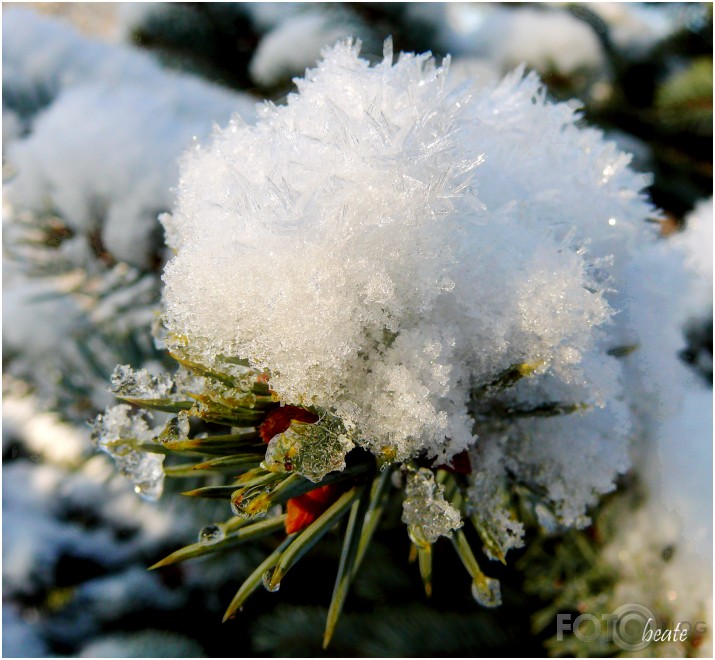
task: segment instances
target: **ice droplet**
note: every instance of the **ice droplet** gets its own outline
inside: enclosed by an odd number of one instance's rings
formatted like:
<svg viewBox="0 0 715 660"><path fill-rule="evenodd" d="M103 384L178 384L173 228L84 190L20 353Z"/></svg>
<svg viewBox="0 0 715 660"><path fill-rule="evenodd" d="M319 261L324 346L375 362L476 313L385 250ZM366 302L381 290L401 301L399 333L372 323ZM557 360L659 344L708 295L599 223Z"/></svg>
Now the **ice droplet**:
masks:
<svg viewBox="0 0 715 660"><path fill-rule="evenodd" d="M472 594L476 601L482 606L492 608L501 605L501 595L500 584L498 580L481 575L472 582Z"/></svg>
<svg viewBox="0 0 715 660"><path fill-rule="evenodd" d="M408 473L403 504L402 521L408 525L408 529L411 539L419 545L433 543L441 536L449 536L453 530L460 528L463 524L459 513L444 497L444 486L435 483L434 475L430 469L420 468Z"/></svg>
<svg viewBox="0 0 715 660"><path fill-rule="evenodd" d="M267 591L272 592L277 592L280 588L280 582L276 583L275 585L271 586L271 581L274 574L275 568L269 568L263 573L262 577L262 581L263 585Z"/></svg>
<svg viewBox="0 0 715 660"><path fill-rule="evenodd" d="M225 535L224 529L220 525L212 524L206 526L200 530L198 537L198 541L207 545L212 545L224 539Z"/></svg>
<svg viewBox="0 0 715 660"><path fill-rule="evenodd" d="M249 520L261 518L265 516L271 504L270 495L270 489L262 486L251 486L235 490L231 497L231 509L236 516Z"/></svg>
<svg viewBox="0 0 715 660"><path fill-rule="evenodd" d="M345 469L345 456L354 446L353 442L348 438L344 428L338 420L324 419L314 425L293 420L287 430L273 437L268 445L265 458L266 469L277 472L294 471L312 481L317 483L327 474L333 471Z"/></svg>
<svg viewBox="0 0 715 660"><path fill-rule="evenodd" d="M187 439L190 429L190 425L188 415L185 411L181 411L178 415L169 419L164 428L157 439L162 443L180 442Z"/></svg>

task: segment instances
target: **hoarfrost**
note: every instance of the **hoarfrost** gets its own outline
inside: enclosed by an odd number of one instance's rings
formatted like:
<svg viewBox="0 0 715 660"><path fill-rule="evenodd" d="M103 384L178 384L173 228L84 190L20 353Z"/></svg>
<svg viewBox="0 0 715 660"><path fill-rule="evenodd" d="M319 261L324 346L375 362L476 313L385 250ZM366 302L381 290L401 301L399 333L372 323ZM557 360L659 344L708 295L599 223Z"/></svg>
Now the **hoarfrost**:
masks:
<svg viewBox="0 0 715 660"><path fill-rule="evenodd" d="M524 526L509 512L508 499L508 491L506 485L506 467L503 460L503 446L498 438L481 438L477 447L470 452L470 463L475 467L470 477L470 486L467 497L469 513L484 542L484 551L490 558L503 560L509 550L523 546Z"/></svg>
<svg viewBox="0 0 715 660"><path fill-rule="evenodd" d="M612 602L640 602L675 621L708 620L712 618L713 523L712 496L713 385L701 372L712 371L712 348L688 346L688 333L699 326L710 328L702 333L706 344L712 335L712 230L713 199L700 202L686 218L684 231L645 246L629 267L626 288L625 332L629 343L638 343L638 349L628 356L628 398L636 421L635 466L648 497L627 526L620 531L605 550L606 559L618 570L619 579ZM712 635L708 629L697 654L712 655ZM689 365L680 357L686 350L699 358Z"/></svg>
<svg viewBox="0 0 715 660"><path fill-rule="evenodd" d="M595 30L585 22L572 14L557 7L542 7L524 6L515 8L475 3L456 3L452 5L445 5L443 10L448 19L443 28L444 36L452 53L467 53L487 58L495 65L505 71L523 62L542 73L556 71L564 75L569 75L603 69L606 63L606 58Z"/></svg>
<svg viewBox="0 0 715 660"><path fill-rule="evenodd" d="M205 652L200 643L189 637L163 630L155 630L149 629L136 632L111 633L83 645L78 656L82 658L142 657L177 658L196 658L205 657Z"/></svg>

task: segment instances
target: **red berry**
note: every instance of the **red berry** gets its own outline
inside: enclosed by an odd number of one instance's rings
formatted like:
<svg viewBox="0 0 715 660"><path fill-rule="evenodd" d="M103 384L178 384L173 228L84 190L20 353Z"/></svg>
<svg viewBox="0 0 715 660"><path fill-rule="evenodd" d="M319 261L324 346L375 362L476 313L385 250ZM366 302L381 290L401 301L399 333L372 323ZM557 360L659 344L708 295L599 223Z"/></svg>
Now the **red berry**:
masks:
<svg viewBox="0 0 715 660"><path fill-rule="evenodd" d="M270 412L259 428L259 434L265 443L269 443L273 437L287 430L292 420L308 423L314 423L318 421L319 417L315 414L303 408L296 406L289 405L276 409Z"/></svg>
<svg viewBox="0 0 715 660"><path fill-rule="evenodd" d="M292 534L305 528L320 516L335 500L339 492L335 485L330 484L325 486L317 488L305 494L289 500L286 505L287 516L285 522L285 529L287 534Z"/></svg>

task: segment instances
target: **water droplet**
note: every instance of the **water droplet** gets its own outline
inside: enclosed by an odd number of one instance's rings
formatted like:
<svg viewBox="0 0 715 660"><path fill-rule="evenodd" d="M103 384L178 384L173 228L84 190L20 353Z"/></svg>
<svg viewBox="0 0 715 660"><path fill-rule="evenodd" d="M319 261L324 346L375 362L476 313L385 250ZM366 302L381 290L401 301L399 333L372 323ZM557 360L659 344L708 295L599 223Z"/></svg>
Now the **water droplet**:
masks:
<svg viewBox="0 0 715 660"><path fill-rule="evenodd" d="M482 606L491 608L501 605L501 595L500 584L498 580L481 575L473 580L472 587L472 594L476 601Z"/></svg>
<svg viewBox="0 0 715 660"><path fill-rule="evenodd" d="M219 542L225 538L225 533L223 529L220 525L213 524L204 527L200 531L198 537L199 542L209 545Z"/></svg>
<svg viewBox="0 0 715 660"><path fill-rule="evenodd" d="M270 494L270 489L260 486L251 486L234 491L231 497L231 507L234 515L250 520L264 517L271 505Z"/></svg>
<svg viewBox="0 0 715 660"><path fill-rule="evenodd" d="M275 568L270 568L263 573L262 578L263 585L267 591L272 592L277 592L280 588L280 582L272 586L271 585L271 581L274 574Z"/></svg>

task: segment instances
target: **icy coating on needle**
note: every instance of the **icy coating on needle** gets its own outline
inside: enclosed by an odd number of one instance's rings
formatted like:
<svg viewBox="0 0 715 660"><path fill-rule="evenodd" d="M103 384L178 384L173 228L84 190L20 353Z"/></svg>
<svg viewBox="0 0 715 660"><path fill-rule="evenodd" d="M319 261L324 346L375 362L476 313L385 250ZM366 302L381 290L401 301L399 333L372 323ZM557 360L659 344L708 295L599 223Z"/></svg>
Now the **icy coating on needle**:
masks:
<svg viewBox="0 0 715 660"><path fill-rule="evenodd" d="M163 463L164 455L145 451L140 447L144 443L152 443L157 435L159 428L153 429L149 426L149 415L145 412L134 409L127 405L121 404L106 409L104 414L98 416L93 424L92 438L97 447L113 457L118 467L135 485L135 492L149 501L157 500L163 492L164 478Z"/></svg>
<svg viewBox="0 0 715 660"><path fill-rule="evenodd" d="M468 413L470 392L513 364L534 364L533 386L521 388L525 398L570 392L585 406L602 406L618 392L616 365L605 364L604 336L613 313L608 298L631 247L644 235L645 219L653 211L640 192L644 179L627 168L630 157L603 140L601 132L576 127L578 115L569 105L549 103L538 77L519 68L498 84L476 90L468 83L452 89L447 80L448 60L439 67L429 55L402 54L395 60L388 40L383 61L374 67L359 57L360 45L347 41L324 51L324 59L301 80L285 106L264 105L255 127L235 123L215 132L211 145L195 147L183 158L176 211L163 219L169 243L177 254L165 269L165 322L170 334L208 364L228 355L247 358L253 367L270 371L270 385L285 403L327 409L357 431L355 441L375 452L402 460L423 453L443 461L475 443L474 420ZM617 431L586 441L593 480L571 469L586 493L607 489L625 462L625 441ZM537 482L557 483L531 456L537 449L514 463ZM564 449L545 432L544 464ZM587 416L577 416L576 425L587 426ZM568 490L562 479L554 488Z"/></svg>

